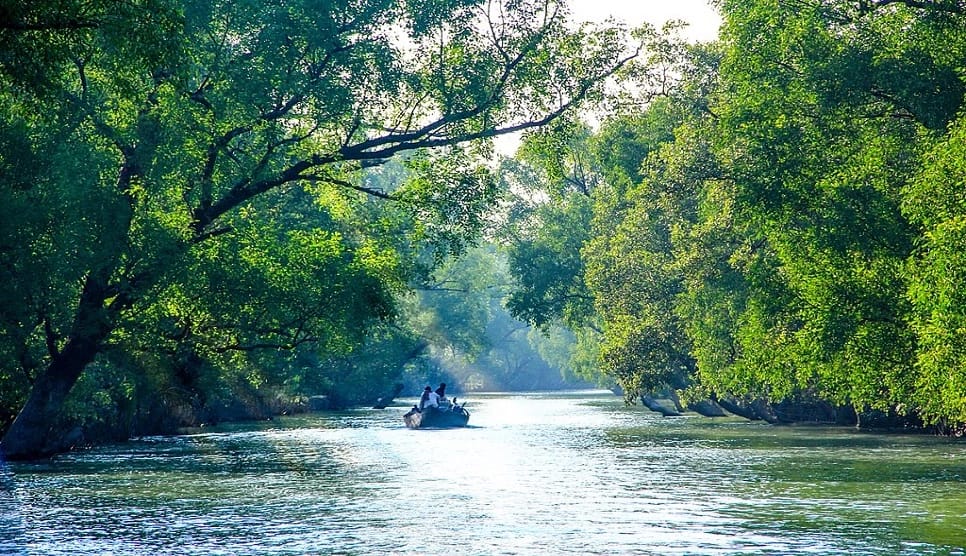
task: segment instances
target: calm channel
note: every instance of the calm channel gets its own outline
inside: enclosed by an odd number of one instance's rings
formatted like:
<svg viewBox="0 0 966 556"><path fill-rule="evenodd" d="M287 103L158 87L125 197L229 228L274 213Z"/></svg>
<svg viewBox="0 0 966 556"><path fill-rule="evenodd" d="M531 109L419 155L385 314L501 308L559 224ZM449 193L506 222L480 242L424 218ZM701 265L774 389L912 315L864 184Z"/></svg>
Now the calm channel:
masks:
<svg viewBox="0 0 966 556"><path fill-rule="evenodd" d="M171 555L420 554L472 555L523 554L836 554L965 555L966 542L966 442L923 436L867 434L844 428L771 426L734 419L713 420L696 416L665 418L640 407L627 407L609 392L469 395L470 428L410 431L401 424L406 407L308 415L209 430L193 435L148 438L58 457L51 461L8 464L0 469L0 554L46 555L159 554Z"/></svg>

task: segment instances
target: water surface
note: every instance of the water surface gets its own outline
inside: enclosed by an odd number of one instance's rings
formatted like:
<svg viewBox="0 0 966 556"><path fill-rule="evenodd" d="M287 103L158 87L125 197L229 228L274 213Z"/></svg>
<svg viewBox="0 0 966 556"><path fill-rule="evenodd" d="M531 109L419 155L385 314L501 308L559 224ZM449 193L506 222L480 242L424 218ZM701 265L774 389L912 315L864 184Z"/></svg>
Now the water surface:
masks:
<svg viewBox="0 0 966 556"><path fill-rule="evenodd" d="M302 416L221 428L192 435L148 438L59 457L47 462L8 464L0 476L0 554L49 555L157 554L285 555L290 554L771 554L966 555L966 443L924 436L867 434L844 428L767 426L737 419L665 418L602 392L470 395L471 428L411 431L401 425L405 407Z"/></svg>

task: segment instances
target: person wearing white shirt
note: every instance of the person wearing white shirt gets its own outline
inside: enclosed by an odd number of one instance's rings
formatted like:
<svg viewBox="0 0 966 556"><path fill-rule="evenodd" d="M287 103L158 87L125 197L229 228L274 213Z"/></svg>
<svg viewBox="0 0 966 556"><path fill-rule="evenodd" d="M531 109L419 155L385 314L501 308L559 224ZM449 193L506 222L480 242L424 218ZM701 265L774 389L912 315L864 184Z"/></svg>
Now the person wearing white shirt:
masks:
<svg viewBox="0 0 966 556"><path fill-rule="evenodd" d="M425 407L431 407L438 408L439 406L440 397L435 391L430 391L428 395L428 399Z"/></svg>
<svg viewBox="0 0 966 556"><path fill-rule="evenodd" d="M418 406L419 409L422 410L428 407L439 408L439 396L432 390L430 386L426 386L421 396Z"/></svg>

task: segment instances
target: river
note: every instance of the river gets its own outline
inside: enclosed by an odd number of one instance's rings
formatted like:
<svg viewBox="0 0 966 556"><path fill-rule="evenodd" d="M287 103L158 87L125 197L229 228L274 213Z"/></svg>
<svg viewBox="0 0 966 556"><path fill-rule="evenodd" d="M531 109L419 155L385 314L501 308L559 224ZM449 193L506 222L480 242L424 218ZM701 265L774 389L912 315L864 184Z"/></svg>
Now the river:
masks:
<svg viewBox="0 0 966 556"><path fill-rule="evenodd" d="M772 426L735 419L665 418L603 392L469 395L470 428L411 431L402 426L403 407L309 415L221 427L193 435L152 437L56 457L51 461L7 464L0 470L0 555L148 555L443 554L447 555L642 554L838 554L965 555L966 542L966 443L926 436L867 434L844 428Z"/></svg>

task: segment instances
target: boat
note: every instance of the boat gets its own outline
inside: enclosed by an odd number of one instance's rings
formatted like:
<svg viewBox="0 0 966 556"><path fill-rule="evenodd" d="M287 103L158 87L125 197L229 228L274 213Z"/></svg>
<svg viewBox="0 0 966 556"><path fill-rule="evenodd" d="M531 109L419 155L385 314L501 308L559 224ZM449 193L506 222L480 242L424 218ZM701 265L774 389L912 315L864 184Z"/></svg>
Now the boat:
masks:
<svg viewBox="0 0 966 556"><path fill-rule="evenodd" d="M406 426L411 429L432 428L448 428L463 427L467 426L470 414L462 405L451 405L453 406L439 408L431 407L427 407L420 411L415 406L403 416Z"/></svg>

